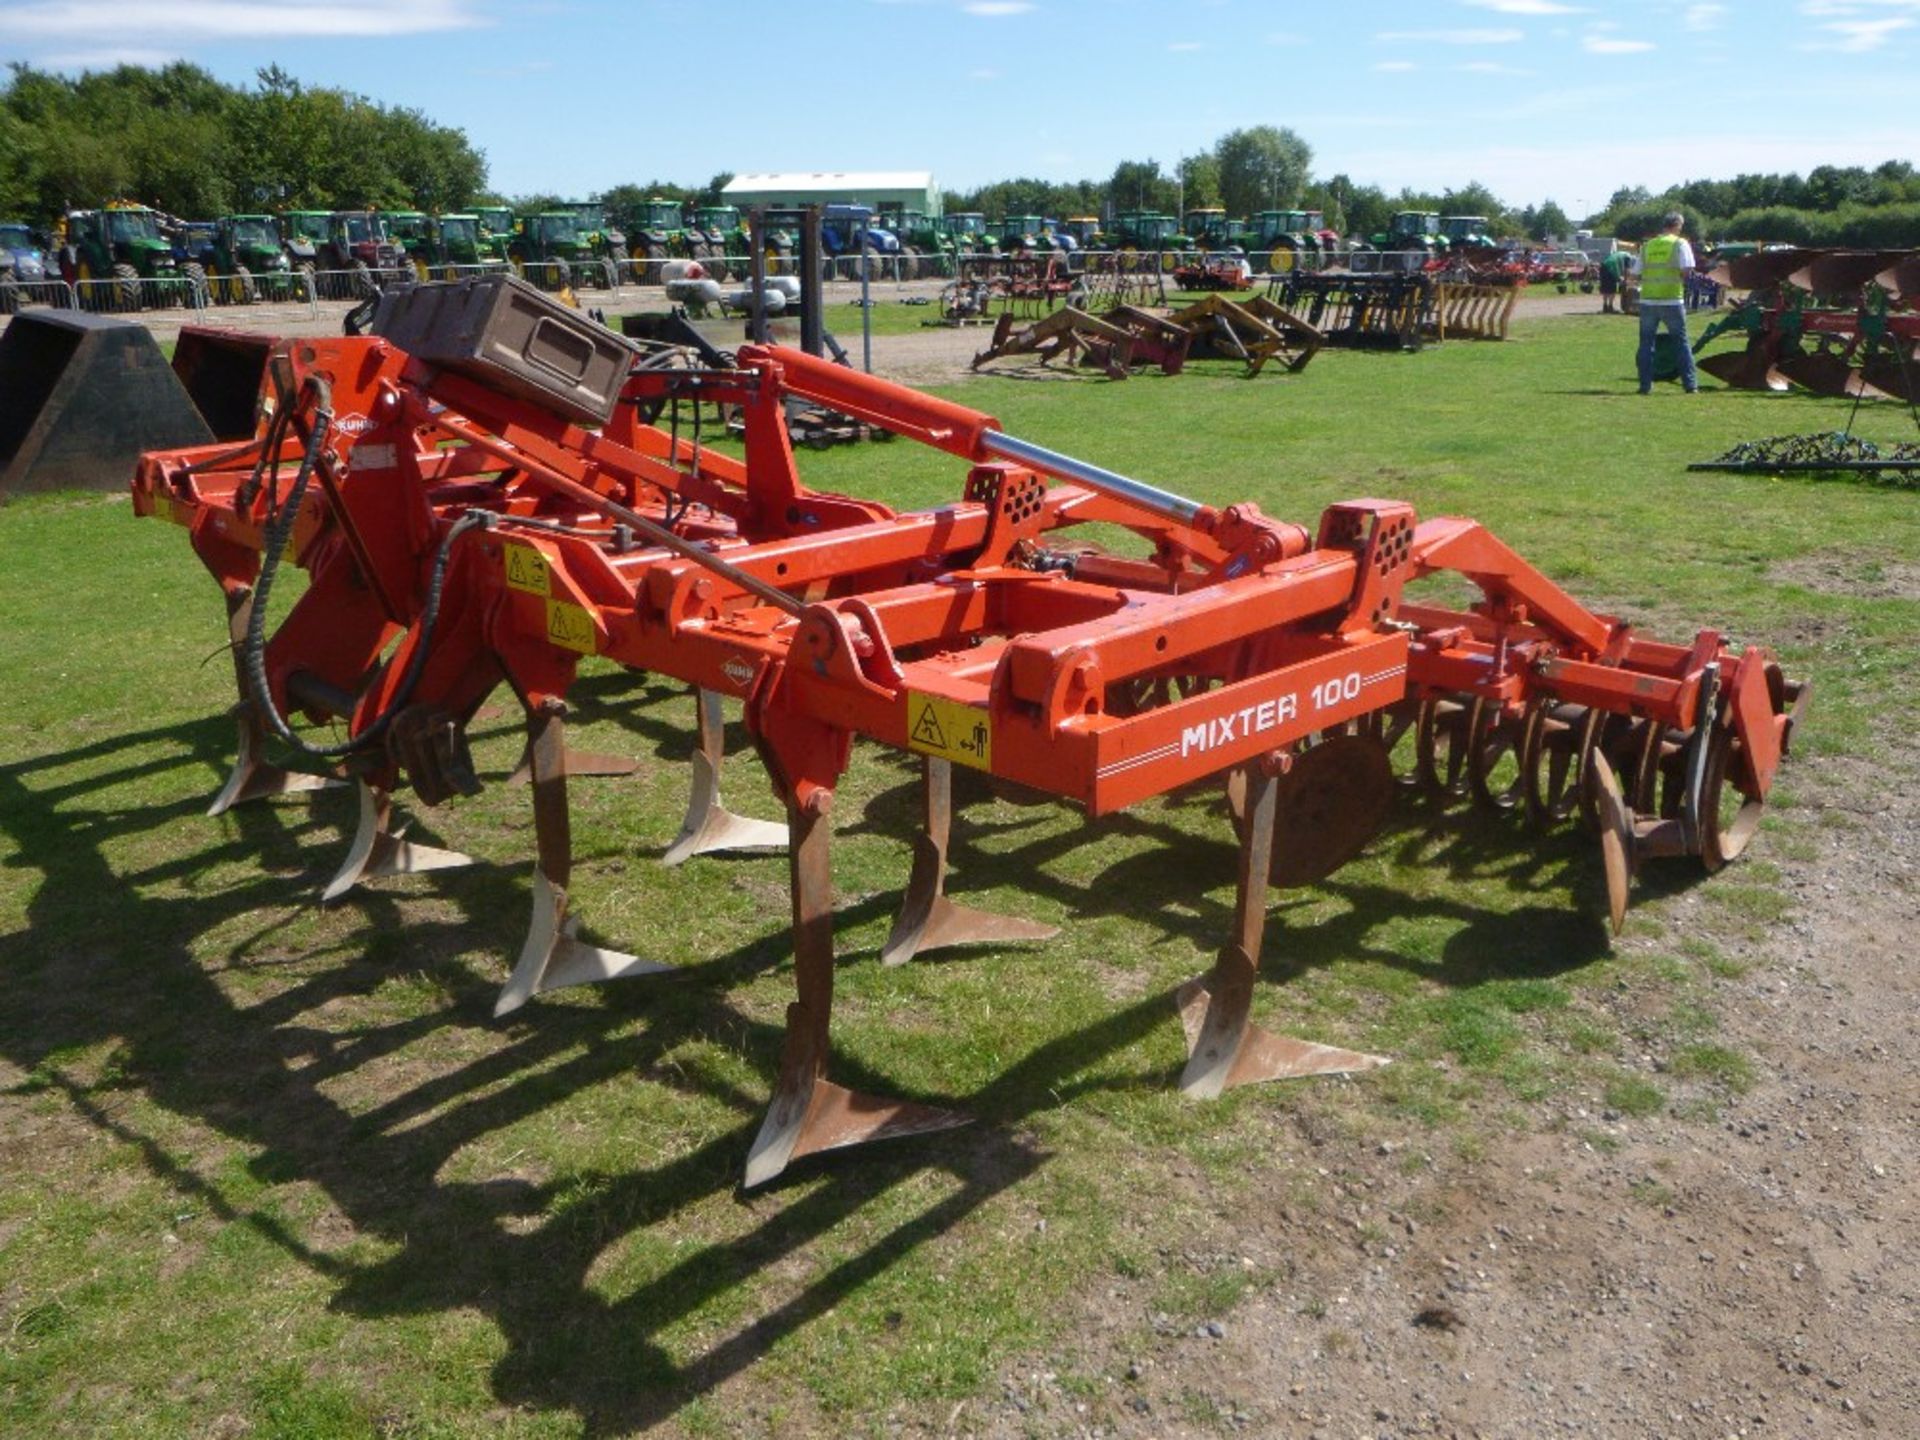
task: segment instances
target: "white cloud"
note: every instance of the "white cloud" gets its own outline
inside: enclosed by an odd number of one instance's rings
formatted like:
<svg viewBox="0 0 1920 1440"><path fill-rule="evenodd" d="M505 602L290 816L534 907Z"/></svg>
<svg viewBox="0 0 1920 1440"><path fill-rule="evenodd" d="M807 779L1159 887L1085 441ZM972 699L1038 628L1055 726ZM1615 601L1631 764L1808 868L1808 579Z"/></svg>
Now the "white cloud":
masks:
<svg viewBox="0 0 1920 1440"><path fill-rule="evenodd" d="M1728 12L1728 5L1714 3L1699 3L1689 5L1684 16L1684 23L1687 30L1694 32L1708 32L1718 29Z"/></svg>
<svg viewBox="0 0 1920 1440"><path fill-rule="evenodd" d="M1404 61L1384 61L1377 63L1371 67L1374 71L1384 73L1400 73L1413 72L1418 68L1414 62Z"/></svg>
<svg viewBox="0 0 1920 1440"><path fill-rule="evenodd" d="M1179 53L1192 53L1204 50L1205 46L1202 42L1192 41L1171 42L1166 47L1170 52Z"/></svg>
<svg viewBox="0 0 1920 1440"><path fill-rule="evenodd" d="M1638 40L1615 39L1589 35L1583 39L1582 46L1589 53L1599 55L1618 55L1642 53L1656 49L1653 42Z"/></svg>
<svg viewBox="0 0 1920 1440"><path fill-rule="evenodd" d="M1025 0L971 0L961 7L968 14L985 18L1002 18L1018 15L1032 11L1036 7Z"/></svg>
<svg viewBox="0 0 1920 1440"><path fill-rule="evenodd" d="M1803 48L1848 53L1862 53L1879 49L1897 32L1914 27L1916 21L1903 17L1888 17L1874 20L1835 20L1818 28L1840 37L1834 41L1812 43Z"/></svg>
<svg viewBox="0 0 1920 1440"><path fill-rule="evenodd" d="M80 40L116 45L131 38L161 36L178 43L249 38L284 40L348 36L391 36L468 28L486 24L467 0L390 0L377 4L351 0L278 0L272 4L241 0L41 0L0 10L0 36L16 40Z"/></svg>
<svg viewBox="0 0 1920 1440"><path fill-rule="evenodd" d="M1375 41L1452 44L1457 45L1484 45L1518 43L1524 38L1523 32L1516 28L1469 28L1417 31L1383 32L1375 35Z"/></svg>
<svg viewBox="0 0 1920 1440"><path fill-rule="evenodd" d="M1546 16L1586 13L1579 7L1558 3L1554 0L1461 0L1465 5L1511 15Z"/></svg>

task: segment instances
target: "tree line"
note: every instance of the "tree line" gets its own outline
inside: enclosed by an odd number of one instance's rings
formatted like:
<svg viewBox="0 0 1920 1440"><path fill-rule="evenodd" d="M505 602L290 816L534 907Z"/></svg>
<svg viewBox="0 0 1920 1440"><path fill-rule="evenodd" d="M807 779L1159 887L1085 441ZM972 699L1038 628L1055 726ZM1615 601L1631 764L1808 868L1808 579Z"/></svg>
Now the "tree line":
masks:
<svg viewBox="0 0 1920 1440"><path fill-rule="evenodd" d="M179 61L155 70L127 64L73 78L14 62L0 98L0 215L47 223L67 209L128 197L191 219L288 208L370 208L458 210L480 198L486 181L486 158L460 130L436 124L418 110L389 106L340 90L305 86L276 66L260 70L256 87L243 89L222 83L198 66Z"/></svg>
<svg viewBox="0 0 1920 1440"><path fill-rule="evenodd" d="M504 200L487 189L486 159L461 130L437 124L416 109L385 105L343 90L306 86L275 65L260 70L252 88L229 86L198 66L178 61L157 69L126 65L73 78L15 62L0 93L0 217L48 222L66 209L126 196L193 219L256 210L359 207L451 211ZM1692 180L1655 195L1642 186L1621 187L1600 210L1576 221L1551 199L1514 207L1477 182L1439 190L1385 190L1342 174L1314 177L1311 146L1291 129L1264 125L1231 130L1205 149L1164 166L1153 158L1123 160L1106 176L1062 183L1021 176L943 193L946 210L1065 218L1141 208L1175 214L1218 205L1237 217L1275 209L1319 210L1328 226L1348 235L1377 235L1400 209L1485 216L1492 234L1540 239L1569 236L1577 224L1632 240L1654 233L1673 208L1688 214L1690 233L1707 238L1886 247L1920 244L1920 173L1906 160L1890 160L1874 168L1818 166L1807 174L1742 174L1730 180ZM700 186L659 179L617 185L597 196L624 228L637 230L641 205L656 197L697 205L718 204L731 173L722 171ZM572 197L535 193L505 200L523 214Z"/></svg>

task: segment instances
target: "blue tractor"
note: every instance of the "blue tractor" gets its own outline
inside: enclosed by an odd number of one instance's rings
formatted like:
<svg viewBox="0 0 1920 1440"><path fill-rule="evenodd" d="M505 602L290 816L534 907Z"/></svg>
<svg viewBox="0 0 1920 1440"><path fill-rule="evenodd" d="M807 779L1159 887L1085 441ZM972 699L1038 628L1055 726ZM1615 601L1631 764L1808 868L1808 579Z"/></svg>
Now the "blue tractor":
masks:
<svg viewBox="0 0 1920 1440"><path fill-rule="evenodd" d="M10 315L19 310L23 304L39 295L40 287L57 277L50 269L44 252L37 244L28 226L24 222L0 221L0 315Z"/></svg>

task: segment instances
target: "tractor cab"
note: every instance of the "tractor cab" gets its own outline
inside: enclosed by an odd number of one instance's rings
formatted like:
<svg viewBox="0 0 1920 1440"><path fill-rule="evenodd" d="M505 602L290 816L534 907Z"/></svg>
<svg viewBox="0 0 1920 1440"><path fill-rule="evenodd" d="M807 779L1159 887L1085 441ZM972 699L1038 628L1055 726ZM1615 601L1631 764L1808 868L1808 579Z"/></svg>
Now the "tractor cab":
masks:
<svg viewBox="0 0 1920 1440"><path fill-rule="evenodd" d="M284 246L294 264L305 263L311 269L316 262L318 249L327 239L329 211L285 211L280 218L280 228Z"/></svg>
<svg viewBox="0 0 1920 1440"><path fill-rule="evenodd" d="M215 300L245 303L265 292L269 298L280 299L290 295L291 263L272 216L262 214L225 216L215 224L212 251L205 266Z"/></svg>
<svg viewBox="0 0 1920 1440"><path fill-rule="evenodd" d="M515 218L510 208L505 206L476 206L472 212L477 220L483 241L504 252L517 227Z"/></svg>
<svg viewBox="0 0 1920 1440"><path fill-rule="evenodd" d="M320 268L347 271L359 270L397 272L406 266L405 252L393 239L387 228L385 216L373 211L335 211L328 218L325 244L319 253L326 263Z"/></svg>
<svg viewBox="0 0 1920 1440"><path fill-rule="evenodd" d="M1489 234L1487 217L1479 216L1444 216L1439 219L1438 233L1449 249L1491 249L1496 243Z"/></svg>
<svg viewBox="0 0 1920 1440"><path fill-rule="evenodd" d="M70 282L116 281L112 303L118 308L137 308L143 298L140 282L180 280L180 268L171 244L162 231L159 213L147 207L118 201L98 210L72 210L65 216L60 264L62 277ZM82 305L92 302L83 294Z"/></svg>
<svg viewBox="0 0 1920 1440"><path fill-rule="evenodd" d="M979 212L955 212L940 216L940 225L943 233L953 241L959 252L968 253L991 248L984 215Z"/></svg>
<svg viewBox="0 0 1920 1440"><path fill-rule="evenodd" d="M1184 232L1197 248L1205 250L1224 250L1232 243L1227 213L1222 207L1201 207L1186 212L1184 219Z"/></svg>
<svg viewBox="0 0 1920 1440"><path fill-rule="evenodd" d="M1178 233L1178 221L1173 216L1147 210L1120 211L1115 215L1114 227L1117 244L1124 248L1149 249L1159 250L1174 247Z"/></svg>
<svg viewBox="0 0 1920 1440"><path fill-rule="evenodd" d="M44 284L52 278L48 261L25 222L0 222L0 314L13 314L32 292L30 288Z"/></svg>
<svg viewBox="0 0 1920 1440"><path fill-rule="evenodd" d="M1098 248L1098 243L1102 237L1102 223L1097 216L1067 217L1059 232L1072 238L1077 248L1084 249Z"/></svg>
<svg viewBox="0 0 1920 1440"><path fill-rule="evenodd" d="M1430 249L1437 245L1440 217L1434 212L1401 211L1392 216L1388 230L1378 238L1382 248L1403 249Z"/></svg>
<svg viewBox="0 0 1920 1440"><path fill-rule="evenodd" d="M616 228L605 206L599 202L587 201L562 202L562 207L576 214L582 239L598 257L618 262L629 258L625 233ZM675 228L681 224L679 207L675 206Z"/></svg>
<svg viewBox="0 0 1920 1440"><path fill-rule="evenodd" d="M506 260L504 239L484 230L478 214L463 213L438 216L429 222L430 252L436 264L447 266L500 265Z"/></svg>
<svg viewBox="0 0 1920 1440"><path fill-rule="evenodd" d="M389 211L382 214L390 238L401 247L409 259L418 262L425 259L430 242L428 217L420 211Z"/></svg>

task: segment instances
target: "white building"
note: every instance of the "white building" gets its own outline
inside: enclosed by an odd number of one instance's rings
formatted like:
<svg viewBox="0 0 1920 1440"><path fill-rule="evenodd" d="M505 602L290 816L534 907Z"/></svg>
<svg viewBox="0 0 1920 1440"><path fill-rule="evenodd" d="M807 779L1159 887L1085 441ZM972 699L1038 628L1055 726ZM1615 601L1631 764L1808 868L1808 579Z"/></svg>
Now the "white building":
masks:
<svg viewBox="0 0 1920 1440"><path fill-rule="evenodd" d="M828 203L859 203L878 209L884 206L936 216L942 213L941 198L930 171L885 171L877 172L799 172L739 174L722 191L722 202L744 208L756 205L785 208Z"/></svg>

